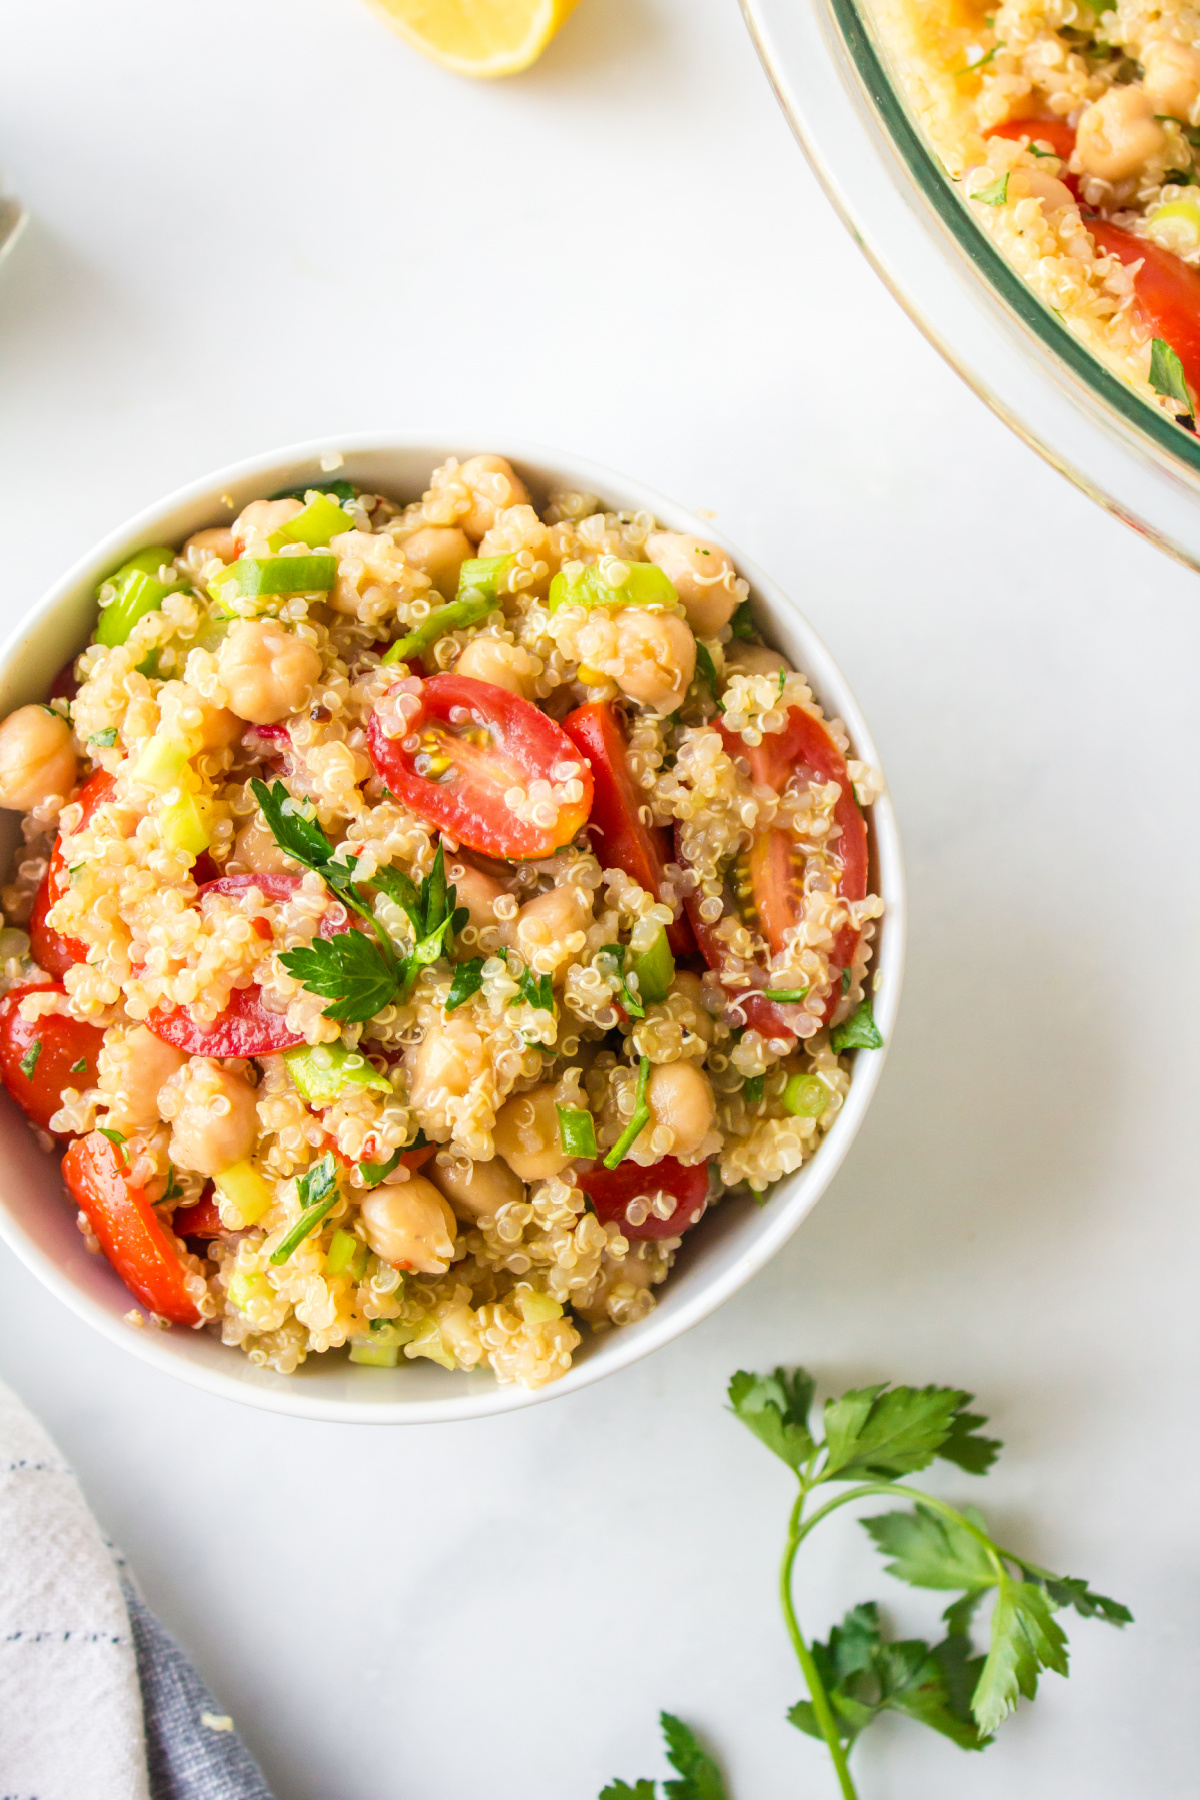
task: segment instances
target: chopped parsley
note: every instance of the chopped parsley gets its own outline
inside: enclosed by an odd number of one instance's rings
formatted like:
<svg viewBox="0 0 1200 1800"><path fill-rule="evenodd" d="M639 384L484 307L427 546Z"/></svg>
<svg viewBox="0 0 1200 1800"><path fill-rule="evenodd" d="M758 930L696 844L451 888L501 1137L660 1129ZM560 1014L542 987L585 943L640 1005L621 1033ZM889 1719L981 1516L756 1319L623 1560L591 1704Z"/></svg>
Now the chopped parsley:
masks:
<svg viewBox="0 0 1200 1800"><path fill-rule="evenodd" d="M973 191L970 196L974 200L993 207L998 207L1006 203L1008 190L1009 174L1007 171Z"/></svg>
<svg viewBox="0 0 1200 1800"><path fill-rule="evenodd" d="M1152 342L1149 377L1151 385L1158 394L1181 405L1185 413L1191 417L1195 416L1196 406L1185 376L1181 360L1176 352L1165 340L1155 337Z"/></svg>
<svg viewBox="0 0 1200 1800"><path fill-rule="evenodd" d="M109 727L91 735L87 741L89 745L94 745L101 748L110 748L115 745L117 736L116 727Z"/></svg>
<svg viewBox="0 0 1200 1800"><path fill-rule="evenodd" d="M28 1079L32 1078L42 1050L42 1040L40 1038L34 1040L19 1062L19 1068L22 1074Z"/></svg>
<svg viewBox="0 0 1200 1800"><path fill-rule="evenodd" d="M847 1050L865 1048L873 1049L883 1047L884 1040L873 1017L872 1001L865 997L843 1022L832 1029L830 1036L830 1045L838 1055Z"/></svg>

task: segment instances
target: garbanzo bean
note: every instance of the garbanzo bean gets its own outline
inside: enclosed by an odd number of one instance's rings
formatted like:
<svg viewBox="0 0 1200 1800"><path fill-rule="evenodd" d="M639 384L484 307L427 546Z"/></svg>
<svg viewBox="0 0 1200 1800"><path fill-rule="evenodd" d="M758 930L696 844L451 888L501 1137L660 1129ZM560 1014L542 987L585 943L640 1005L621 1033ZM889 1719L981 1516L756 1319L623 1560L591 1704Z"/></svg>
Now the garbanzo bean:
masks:
<svg viewBox="0 0 1200 1800"><path fill-rule="evenodd" d="M122 1042L111 1051L106 1045L101 1057L102 1086L113 1096L115 1110L127 1121L142 1129L153 1127L159 1120L158 1096L161 1089L188 1061L186 1054L165 1043L145 1026L137 1026L126 1034Z"/></svg>
<svg viewBox="0 0 1200 1800"><path fill-rule="evenodd" d="M1144 88L1155 112L1169 115L1187 123L1196 124L1194 116L1200 96L1200 50L1170 37L1146 45L1142 55Z"/></svg>
<svg viewBox="0 0 1200 1800"><path fill-rule="evenodd" d="M295 873L297 866L280 848L273 835L256 816L238 831L227 867L227 873Z"/></svg>
<svg viewBox="0 0 1200 1800"><path fill-rule="evenodd" d="M63 718L42 705L32 704L19 708L0 724L0 807L27 813L56 794L66 799L75 783L77 764L70 727Z"/></svg>
<svg viewBox="0 0 1200 1800"><path fill-rule="evenodd" d="M529 652L519 646L486 636L478 636L467 644L454 666L454 673L497 686L526 699L532 698L535 664Z"/></svg>
<svg viewBox="0 0 1200 1800"><path fill-rule="evenodd" d="M593 895L570 881L561 887L552 889L527 902L518 912L515 927L516 946L538 974L556 973L566 967L579 950L568 949L566 941L587 930L593 922Z"/></svg>
<svg viewBox="0 0 1200 1800"><path fill-rule="evenodd" d="M184 544L182 555L192 568L198 569L214 557L227 564L237 560L238 554L237 542L232 527L216 527L203 530L192 535Z"/></svg>
<svg viewBox="0 0 1200 1800"><path fill-rule="evenodd" d="M558 1174L572 1162L574 1158L562 1150L554 1085L546 1084L526 1093L511 1097L499 1111L493 1131L496 1152L522 1181L540 1180Z"/></svg>
<svg viewBox="0 0 1200 1800"><path fill-rule="evenodd" d="M1077 206L1077 202L1065 182L1039 169L1014 171L1010 178L1009 197L1015 199L1030 197L1041 200L1043 217L1048 218L1055 212Z"/></svg>
<svg viewBox="0 0 1200 1800"><path fill-rule="evenodd" d="M213 1059L194 1056L165 1086L164 1098L170 1094L167 1106L172 1120L171 1159L177 1166L211 1177L249 1156L257 1135L257 1108L255 1091L244 1078L226 1069Z"/></svg>
<svg viewBox="0 0 1200 1800"><path fill-rule="evenodd" d="M710 637L728 623L741 598L736 571L728 554L717 544L685 534L668 532L653 532L646 540L646 556L667 574L684 606L689 624L697 635L703 638Z"/></svg>
<svg viewBox="0 0 1200 1800"><path fill-rule="evenodd" d="M273 621L239 621L230 628L218 651L218 674L228 696L230 708L242 719L255 724L274 724L307 706L321 671L321 657L315 647Z"/></svg>
<svg viewBox="0 0 1200 1800"><path fill-rule="evenodd" d="M628 606L616 613L617 651L622 670L615 676L618 686L630 697L664 716L677 708L685 694L695 671L695 639L686 622L673 614L656 612Z"/></svg>
<svg viewBox="0 0 1200 1800"><path fill-rule="evenodd" d="M291 498L272 501L255 501L246 506L230 528L237 556L267 556L273 554L268 543L269 537L305 509L300 499Z"/></svg>
<svg viewBox="0 0 1200 1800"><path fill-rule="evenodd" d="M406 1052L404 1058L409 1080L410 1103L420 1116L435 1091L443 1088L451 1097L462 1098L487 1066L486 1048L480 1033L464 1018L451 1016L442 1023L431 1026L423 1040Z"/></svg>
<svg viewBox="0 0 1200 1800"><path fill-rule="evenodd" d="M674 1141L669 1154L682 1161L694 1156L712 1128L716 1113L714 1096L708 1077L690 1061L677 1061L655 1067L651 1072L646 1089L646 1098L654 1126L665 1126L674 1133Z"/></svg>
<svg viewBox="0 0 1200 1800"><path fill-rule="evenodd" d="M494 910L496 900L506 891L500 882L470 864L450 862L447 868L447 880L456 887L456 904L467 908L470 923L478 930L499 926ZM505 926L500 929L509 933L502 941L509 941L511 927Z"/></svg>
<svg viewBox="0 0 1200 1800"><path fill-rule="evenodd" d="M425 526L402 541L400 547L407 561L426 575L445 600L453 599L456 592L462 563L474 554L474 546L459 527Z"/></svg>
<svg viewBox="0 0 1200 1800"><path fill-rule="evenodd" d="M497 513L511 506L526 504L530 496L507 459L499 455L483 454L471 458L456 472L473 496L473 507L459 522L466 535L476 544L494 526Z"/></svg>
<svg viewBox="0 0 1200 1800"><path fill-rule="evenodd" d="M495 1158L489 1161L472 1161L465 1166L459 1161L449 1168L443 1167L436 1158L429 1166L430 1179L452 1206L459 1217L469 1222L495 1214L502 1205L525 1201L526 1187L505 1161Z"/></svg>
<svg viewBox="0 0 1200 1800"><path fill-rule="evenodd" d="M453 1211L431 1183L419 1175L412 1175L407 1182L375 1188L362 1199L360 1212L368 1243L376 1255L393 1266L423 1274L441 1274L446 1272L453 1254L457 1225Z"/></svg>
<svg viewBox="0 0 1200 1800"><path fill-rule="evenodd" d="M742 640L734 640L724 647L725 668L731 673L737 672L755 676L790 670L791 666L782 654L765 646Z"/></svg>
<svg viewBox="0 0 1200 1800"><path fill-rule="evenodd" d="M1123 181L1165 150L1167 138L1162 126L1154 117L1155 106L1144 88L1134 83L1113 88L1083 111L1077 129L1075 158L1082 172L1113 182Z"/></svg>

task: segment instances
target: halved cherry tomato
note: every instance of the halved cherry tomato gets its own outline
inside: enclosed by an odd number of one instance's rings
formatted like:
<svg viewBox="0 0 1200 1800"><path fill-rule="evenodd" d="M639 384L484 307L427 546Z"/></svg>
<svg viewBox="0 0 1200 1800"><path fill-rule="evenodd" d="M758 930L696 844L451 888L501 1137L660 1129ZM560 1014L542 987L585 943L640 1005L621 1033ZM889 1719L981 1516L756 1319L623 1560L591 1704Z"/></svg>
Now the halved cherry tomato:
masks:
<svg viewBox="0 0 1200 1800"><path fill-rule="evenodd" d="M1194 395L1200 395L1200 274L1178 257L1154 243L1099 220L1088 219L1087 228L1099 249L1127 265L1139 263L1143 266L1133 275L1134 292L1142 321L1155 336L1164 340L1178 355L1187 381Z"/></svg>
<svg viewBox="0 0 1200 1800"><path fill-rule="evenodd" d="M1023 118L1008 121L987 131L984 135L989 138L999 137L1018 142L1025 138L1035 143L1047 143L1065 165L1075 150L1076 131L1063 119ZM1065 171L1059 176L1077 200L1081 199L1077 177Z"/></svg>
<svg viewBox="0 0 1200 1800"><path fill-rule="evenodd" d="M245 1058L275 1053L303 1042L303 1038L289 1030L284 1015L271 1012L262 1004L260 987L256 984L243 989L235 988L223 1013L208 1027L197 1025L184 1005L149 1015L145 1024L164 1041L189 1055ZM197 905L209 894L236 894L256 887L269 901L286 902L301 886L301 877L284 873L243 873L219 877L204 884L197 896ZM318 934L329 938L355 924L350 914L339 901L329 905L318 927Z"/></svg>
<svg viewBox="0 0 1200 1800"><path fill-rule="evenodd" d="M639 810L645 803L635 788L626 761L626 741L613 708L609 703L590 703L573 711L563 720L563 728L589 765L595 788L587 829L592 848L604 867L618 867L656 898L660 898L665 866L672 854L670 834L664 829L645 825ZM696 944L685 914L667 928L668 942L676 958L694 953Z"/></svg>
<svg viewBox="0 0 1200 1800"><path fill-rule="evenodd" d="M61 1014L48 1014L31 1023L20 1017L20 999L29 994L64 993L62 986L32 985L11 990L0 1001L0 1077L12 1097L33 1122L48 1131L50 1118L60 1108L63 1090L70 1087L81 1091L96 1084L98 1054L103 1041L103 1029Z"/></svg>
<svg viewBox="0 0 1200 1800"><path fill-rule="evenodd" d="M617 1222L624 1236L632 1240L678 1237L697 1222L706 1208L708 1191L708 1166L704 1163L687 1167L669 1156L646 1168L626 1160L610 1171L601 1162L575 1176L576 1183L589 1198L601 1223ZM650 1197L662 1190L675 1196L678 1206L670 1219L660 1219L651 1212L641 1225L631 1225L624 1216L629 1203L637 1197Z"/></svg>
<svg viewBox="0 0 1200 1800"><path fill-rule="evenodd" d="M177 1209L172 1220L172 1229L176 1236L183 1238L213 1239L221 1235L223 1230L217 1203L210 1187L199 1201L187 1207Z"/></svg>
<svg viewBox="0 0 1200 1800"><path fill-rule="evenodd" d="M49 926L47 916L50 909L67 891L69 876L59 837L55 843L47 872L36 894L28 928L34 960L51 975L61 978L71 966L87 961L87 947L82 941L66 935ZM74 797L83 810L79 830L86 826L99 806L112 798L116 780L104 770L97 770Z"/></svg>
<svg viewBox="0 0 1200 1800"><path fill-rule="evenodd" d="M186 1272L178 1254L143 1190L131 1181L126 1171L123 1149L97 1131L75 1140L63 1159L63 1173L67 1188L86 1216L109 1263L137 1299L151 1311L175 1323L198 1326L202 1319L184 1284Z"/></svg>
<svg viewBox="0 0 1200 1800"><path fill-rule="evenodd" d="M840 832L835 848L842 865L838 891L847 900L861 900L867 892L868 842L866 823L856 801L845 761L824 724L804 708L791 707L783 732L765 734L761 745L749 748L741 737L718 725L729 756L748 760L751 780L781 793L792 779L836 782L841 790L833 815ZM787 832L772 828L756 837L748 853L747 868L758 926L774 954L784 949L784 933L798 922L800 911L792 842ZM730 989L750 1026L766 1035L793 1035L798 1019L792 1008L765 999L757 990L769 985L765 970L751 970L751 989ZM830 957L831 990L825 1005L825 1019L828 1024L841 998L840 972L852 964L860 933L848 925L839 932ZM715 926L699 917L700 894L692 894L685 901L700 949L711 968L722 967L723 947Z"/></svg>
<svg viewBox="0 0 1200 1800"><path fill-rule="evenodd" d="M427 680L411 679L404 684L422 703L404 739L386 737L376 711L368 722L367 749L376 770L392 794L419 817L451 835L460 844L485 855L508 860L546 856L571 841L589 817L593 794L592 773L584 766L578 778L584 790L581 800L564 806L548 827L528 822L509 809L504 795L515 787L527 792L537 779L560 785L552 771L564 762L579 764L578 750L560 726L527 701L497 686L452 674L439 674ZM428 773L417 773L417 761L428 758ZM411 740L417 747L410 751L402 746Z"/></svg>

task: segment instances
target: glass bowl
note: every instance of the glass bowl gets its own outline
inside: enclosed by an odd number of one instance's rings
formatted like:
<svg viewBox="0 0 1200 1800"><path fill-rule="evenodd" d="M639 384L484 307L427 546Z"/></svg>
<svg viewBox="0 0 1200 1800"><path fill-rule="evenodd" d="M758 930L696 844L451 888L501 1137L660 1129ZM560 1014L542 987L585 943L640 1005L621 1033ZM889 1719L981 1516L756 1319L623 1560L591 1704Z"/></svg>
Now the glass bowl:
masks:
<svg viewBox="0 0 1200 1800"><path fill-rule="evenodd" d="M423 1358L390 1370L353 1365L340 1353L313 1356L291 1377L258 1367L205 1331L134 1329L124 1321L135 1303L107 1262L87 1250L63 1187L57 1158L40 1150L15 1104L0 1088L0 1236L47 1288L100 1333L161 1371L222 1398L298 1417L349 1423L402 1424L457 1420L511 1411L580 1389L636 1362L697 1324L748 1281L784 1244L830 1183L864 1119L881 1073L885 1049L859 1050L847 1099L812 1159L773 1187L762 1206L746 1195L730 1196L687 1235L655 1311L637 1323L600 1334L587 1331L572 1366L559 1380L535 1390L497 1383L489 1371L449 1373ZM96 584L133 551L150 543L176 543L202 527L230 518L255 496L328 478L329 469L365 488L405 499L419 499L431 470L449 456L496 450L510 458L540 506L554 487L594 493L612 510L650 510L667 528L723 542L749 583L752 606L763 635L804 671L825 711L844 720L857 756L879 769L878 753L845 677L794 602L710 526L643 484L579 458L514 441L478 443L395 432L292 446L221 470L166 498L117 529L58 581L0 648L0 715L45 695L56 672L88 643L94 626ZM895 1025L904 959L904 883L895 812L886 792L871 806L871 887L886 904L875 941L874 1010L886 1046ZM7 868L18 838L15 813L0 813L0 866Z"/></svg>
<svg viewBox="0 0 1200 1800"><path fill-rule="evenodd" d="M1102 365L1011 268L967 208L918 128L888 72L887 58L865 11L851 0L741 0L743 12L774 89L824 189L877 271L923 333L991 408L1023 438L1100 504L1191 566L1200 566L1200 443Z"/></svg>

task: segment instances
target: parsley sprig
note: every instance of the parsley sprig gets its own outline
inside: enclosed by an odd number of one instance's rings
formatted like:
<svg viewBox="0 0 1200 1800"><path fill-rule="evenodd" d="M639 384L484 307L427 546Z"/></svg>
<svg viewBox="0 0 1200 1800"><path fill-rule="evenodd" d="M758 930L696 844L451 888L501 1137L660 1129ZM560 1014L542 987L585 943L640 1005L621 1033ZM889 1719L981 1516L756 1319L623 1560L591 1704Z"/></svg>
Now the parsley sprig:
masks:
<svg viewBox="0 0 1200 1800"><path fill-rule="evenodd" d="M995 1542L976 1508L957 1508L898 1479L942 1459L973 1475L985 1474L1002 1446L980 1432L987 1420L968 1410L972 1396L955 1388L878 1385L850 1391L825 1403L821 1438L810 1423L815 1383L806 1370L778 1370L767 1376L738 1372L728 1387L731 1411L794 1472L801 1488L791 1512L779 1586L786 1625L809 1692L787 1715L799 1729L826 1741L845 1800L857 1800L846 1757L857 1736L884 1710L903 1712L971 1750L983 1749L1022 1697L1033 1699L1041 1672L1068 1673L1067 1639L1055 1615L1066 1608L1120 1627L1132 1619L1124 1605L1093 1592L1083 1580L1060 1577ZM868 1518L862 1524L888 1561L887 1573L913 1586L958 1594L945 1611L946 1637L933 1647L921 1640L887 1641L874 1603L853 1607L824 1644L804 1639L792 1599L796 1554L816 1526L845 1505L878 1496L912 1505ZM990 1595L993 1600L986 1655L974 1655L970 1634L974 1613ZM845 1485L805 1515L814 1493L830 1482Z"/></svg>
<svg viewBox="0 0 1200 1800"><path fill-rule="evenodd" d="M667 1759L680 1778L662 1783L665 1800L727 1800L727 1790L717 1763L699 1742L690 1727L673 1715L664 1711L660 1715L660 1725L666 1747ZM618 1779L604 1788L598 1800L656 1800L656 1783L644 1778L632 1785Z"/></svg>
<svg viewBox="0 0 1200 1800"><path fill-rule="evenodd" d="M467 909L456 907L456 888L446 882L443 849L439 842L432 869L419 888L401 870L378 868L370 883L405 911L413 932L412 946L401 954L378 921L356 877L357 857L340 860L309 807L293 799L279 781L271 789L256 779L251 784L267 824L280 847L303 866L319 874L332 894L372 928L372 938L357 930L314 939L311 945L280 953L279 963L309 990L334 1002L323 1013L334 1020L366 1022L393 1002L406 1000L422 968L451 952L454 935L468 921Z"/></svg>

